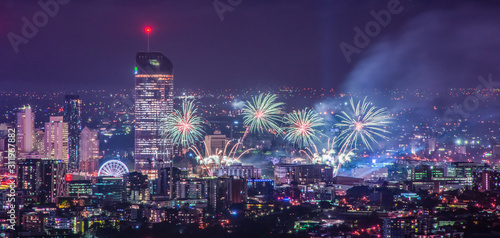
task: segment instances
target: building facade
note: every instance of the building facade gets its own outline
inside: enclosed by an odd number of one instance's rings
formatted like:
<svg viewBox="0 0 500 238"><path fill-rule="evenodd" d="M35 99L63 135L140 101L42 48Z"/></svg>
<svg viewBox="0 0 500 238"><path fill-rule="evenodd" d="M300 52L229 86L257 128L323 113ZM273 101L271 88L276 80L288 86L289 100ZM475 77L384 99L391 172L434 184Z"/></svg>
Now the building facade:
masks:
<svg viewBox="0 0 500 238"><path fill-rule="evenodd" d="M261 177L261 170L260 168L256 168L252 165L242 165L241 163L237 163L229 166L223 166L215 170L214 174L219 177L224 176L234 176L243 178L254 179L260 179Z"/></svg>
<svg viewBox="0 0 500 238"><path fill-rule="evenodd" d="M173 111L173 101L174 97L173 86L173 65L170 60L160 53L154 52L139 52L136 57L135 78L135 170L148 175L150 179L157 179L157 169L164 167L170 162L170 158L172 151L172 145L171 141L164 138L162 131L162 119Z"/></svg>
<svg viewBox="0 0 500 238"><path fill-rule="evenodd" d="M98 134L97 130L93 130L85 127L80 134L80 147L79 145L80 153L80 161L79 170L86 173L90 174L94 174L98 171L99 167L99 145Z"/></svg>
<svg viewBox="0 0 500 238"><path fill-rule="evenodd" d="M122 203L125 199L125 191L124 186L123 179L118 177L98 177L94 178L92 183L96 186L94 186L93 196L98 200L105 203Z"/></svg>
<svg viewBox="0 0 500 238"><path fill-rule="evenodd" d="M211 155L214 155L221 151L223 151L225 147L227 140L225 135L221 135L219 131L219 134L210 135L206 135L204 141L208 151L209 151Z"/></svg>
<svg viewBox="0 0 500 238"><path fill-rule="evenodd" d="M68 162L68 123L63 122L63 116L50 116L50 122L45 123L45 127L44 142L45 148L44 150L47 157L52 160L56 160L61 161L67 164Z"/></svg>
<svg viewBox="0 0 500 238"><path fill-rule="evenodd" d="M143 203L150 200L150 192L149 181L147 175L144 175L138 172L133 172L126 174L123 178L126 191L126 197L127 201L134 204Z"/></svg>
<svg viewBox="0 0 500 238"><path fill-rule="evenodd" d="M480 191L499 191L500 189L500 172L498 171L484 170L482 171L474 172L474 184L474 188Z"/></svg>
<svg viewBox="0 0 500 238"><path fill-rule="evenodd" d="M26 106L22 108L17 114L17 121L16 125L17 129L17 142L16 140L18 151L22 153L29 153L33 151L34 136L35 124L35 115L32 111L31 106Z"/></svg>
<svg viewBox="0 0 500 238"><path fill-rule="evenodd" d="M57 197L63 197L67 195L65 178L67 170L67 165L62 162L54 160L27 159L18 163L18 186L27 197L36 197L35 201L42 202L55 202Z"/></svg>
<svg viewBox="0 0 500 238"><path fill-rule="evenodd" d="M68 151L69 161L68 165L70 171L77 171L79 166L79 143L80 135L82 128L82 122L81 111L82 101L80 100L78 95L66 95L64 103L64 121L68 123Z"/></svg>
<svg viewBox="0 0 500 238"><path fill-rule="evenodd" d="M274 170L275 180L276 184L291 184L293 181L301 185L312 184L322 182L329 183L333 183L333 170L330 166L316 164L312 165L290 164L277 164Z"/></svg>

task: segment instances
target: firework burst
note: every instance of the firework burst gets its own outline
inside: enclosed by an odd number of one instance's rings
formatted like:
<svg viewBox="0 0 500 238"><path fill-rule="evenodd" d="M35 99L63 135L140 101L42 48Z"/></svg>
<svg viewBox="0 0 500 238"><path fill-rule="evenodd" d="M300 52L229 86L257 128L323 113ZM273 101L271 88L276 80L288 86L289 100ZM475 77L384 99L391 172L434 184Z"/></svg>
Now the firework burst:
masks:
<svg viewBox="0 0 500 238"><path fill-rule="evenodd" d="M370 105L373 103L367 102L366 98L362 101L354 102L351 97L350 102L351 108L348 112L344 111L338 116L341 121L335 125L344 128L340 135L341 140L342 150L347 150L347 148L356 148L359 139L369 150L373 150L371 143L379 144L377 140L378 138L387 140L388 138L385 134L390 133L384 128L391 122L388 114L386 108L377 108Z"/></svg>
<svg viewBox="0 0 500 238"><path fill-rule="evenodd" d="M278 123L280 120L280 114L284 103L280 102L276 102L278 96L269 94L265 95L261 93L260 95L253 97L250 102L248 100L245 106L245 111L243 112L244 120L245 125L248 126L248 131L256 133L261 133L265 131L272 130L279 131L279 127Z"/></svg>
<svg viewBox="0 0 500 238"><path fill-rule="evenodd" d="M195 102L192 100L184 100L182 103L182 109L180 110L174 109L174 111L164 119L163 128L163 133L165 134L166 138L171 139L174 144L178 145L187 146L191 145L194 141L202 139L204 131L203 124L205 120L201 117L197 115L197 108Z"/></svg>
<svg viewBox="0 0 500 238"><path fill-rule="evenodd" d="M248 149L244 151L240 154L237 154L237 149L241 142L234 144L228 152L229 146L230 148L231 141L227 141L224 150L216 150L214 154L210 153L210 149L205 145L205 151L204 156L197 147L193 146L192 145L190 149L195 153L197 162L201 165L206 172L209 177L213 176L214 169L224 166L229 166L235 163L239 163L241 157L245 154L249 152L254 149Z"/></svg>
<svg viewBox="0 0 500 238"><path fill-rule="evenodd" d="M284 118L285 127L284 129L285 139L301 147L314 146L314 141L319 140L318 136L322 134L317 128L324 125L323 120L313 109L306 109L295 111L286 115Z"/></svg>
<svg viewBox="0 0 500 238"><path fill-rule="evenodd" d="M307 156L312 164L323 164L329 166L333 168L333 175L336 177L342 165L346 163L351 161L351 158L355 155L353 150L347 151L337 151L334 149L335 139L332 140L328 139L328 144L327 148L321 150L321 154L315 145L312 145L312 150L308 147L305 148L305 150L300 150L299 152Z"/></svg>

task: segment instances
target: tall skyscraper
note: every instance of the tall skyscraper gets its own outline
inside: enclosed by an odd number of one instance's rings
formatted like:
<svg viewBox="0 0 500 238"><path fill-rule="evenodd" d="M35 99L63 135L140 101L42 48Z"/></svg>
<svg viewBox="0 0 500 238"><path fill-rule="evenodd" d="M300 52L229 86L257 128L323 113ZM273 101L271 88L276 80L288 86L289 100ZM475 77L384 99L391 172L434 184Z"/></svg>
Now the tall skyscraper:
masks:
<svg viewBox="0 0 500 238"><path fill-rule="evenodd" d="M18 163L18 187L28 196L39 197L38 202L55 202L57 197L62 197L66 196L66 188L65 183L66 169L67 165L59 161L53 160L27 159Z"/></svg>
<svg viewBox="0 0 500 238"><path fill-rule="evenodd" d="M68 123L68 150L69 160L68 164L69 168L69 171L74 171L78 170L79 164L79 138L82 128L81 108L82 102L77 95L66 95L64 103L64 121Z"/></svg>
<svg viewBox="0 0 500 238"><path fill-rule="evenodd" d="M0 123L0 151L7 151L8 145L7 147L8 135L8 131L11 127L12 129L12 125L5 123Z"/></svg>
<svg viewBox="0 0 500 238"><path fill-rule="evenodd" d="M36 196L39 191L39 187L41 186L39 173L40 169L41 161L43 160L35 159L28 159L19 162L18 167L17 181L18 183L17 185L19 189L23 191L26 196Z"/></svg>
<svg viewBox="0 0 500 238"><path fill-rule="evenodd" d="M44 140L45 148L44 150L48 158L54 160L62 161L67 164L68 162L68 123L63 122L63 116L50 116L50 122L45 123L45 129Z"/></svg>
<svg viewBox="0 0 500 238"><path fill-rule="evenodd" d="M175 187L170 185L173 185L177 183L181 178L181 170L175 167L171 169L169 168L163 168L159 170L159 173L157 181L156 179L157 185L157 190L153 192L160 197L162 196L168 198L172 199L176 198Z"/></svg>
<svg viewBox="0 0 500 238"><path fill-rule="evenodd" d="M94 189L95 189L93 194L99 201L104 202L122 202L125 198L126 193L125 192L123 179L119 177L101 176L103 177L97 177L93 179Z"/></svg>
<svg viewBox="0 0 500 238"><path fill-rule="evenodd" d="M87 127L85 127L82 131L80 135L80 148L79 146L80 152L80 171L83 171L92 174L97 170L98 170L99 148L98 132Z"/></svg>
<svg viewBox="0 0 500 238"><path fill-rule="evenodd" d="M17 147L19 152L24 153L29 153L33 151L34 131L35 114L32 111L31 107L29 105L22 108L17 114Z"/></svg>
<svg viewBox="0 0 500 238"><path fill-rule="evenodd" d="M42 160L41 165L40 175L41 189L41 194L45 195L45 201L55 203L57 197L63 197L67 196L66 182L65 182L67 170L67 164L56 160Z"/></svg>
<svg viewBox="0 0 500 238"><path fill-rule="evenodd" d="M127 201L133 204L137 204L147 202L150 198L150 190L148 176L142 174L138 172L130 172L132 173L125 174L123 178L124 183L126 192L126 197Z"/></svg>
<svg viewBox="0 0 500 238"><path fill-rule="evenodd" d="M173 111L173 99L174 95L173 88L173 65L170 60L160 53L156 52L141 52L136 55L135 80L135 170L148 175L150 180L157 178L157 169L165 166L168 164L172 150L172 142L163 138L161 130L161 119Z"/></svg>
<svg viewBox="0 0 500 238"><path fill-rule="evenodd" d="M45 153L44 136L45 132L42 130L37 128L34 132L34 137L33 148L35 152L36 150L39 154L43 155L47 154Z"/></svg>

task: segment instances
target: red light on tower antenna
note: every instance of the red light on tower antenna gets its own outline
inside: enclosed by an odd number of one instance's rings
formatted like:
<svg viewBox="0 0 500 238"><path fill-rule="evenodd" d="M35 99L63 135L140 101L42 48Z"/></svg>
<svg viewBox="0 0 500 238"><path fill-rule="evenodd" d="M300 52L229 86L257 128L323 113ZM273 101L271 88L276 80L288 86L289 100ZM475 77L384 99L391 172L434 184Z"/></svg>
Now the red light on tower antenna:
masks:
<svg viewBox="0 0 500 238"><path fill-rule="evenodd" d="M150 35L152 31L152 27L148 26L147 25L144 29L145 32L147 36L147 50L149 53L149 41Z"/></svg>

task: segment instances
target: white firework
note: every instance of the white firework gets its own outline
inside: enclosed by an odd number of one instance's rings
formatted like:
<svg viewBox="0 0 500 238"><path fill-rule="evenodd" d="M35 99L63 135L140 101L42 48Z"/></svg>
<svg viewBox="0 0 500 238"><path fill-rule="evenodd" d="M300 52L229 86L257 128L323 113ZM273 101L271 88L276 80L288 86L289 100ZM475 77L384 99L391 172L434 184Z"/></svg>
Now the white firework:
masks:
<svg viewBox="0 0 500 238"><path fill-rule="evenodd" d="M339 136L341 139L341 150L355 149L359 139L369 150L373 150L371 143L380 144L377 140L378 138L388 140L388 136L384 135L389 133L389 131L385 129L391 122L388 114L386 108L377 108L367 101L365 96L365 100L354 103L352 97L350 100L351 110L343 112L338 116L342 122L335 124L343 130Z"/></svg>
<svg viewBox="0 0 500 238"><path fill-rule="evenodd" d="M223 150L216 150L215 154L211 154L209 149L205 143L205 151L204 156L197 147L191 145L190 149L196 154L196 158L197 162L201 165L206 172L209 177L212 177L214 168L217 168L223 166L229 166L235 163L239 163L241 157L245 154L249 152L254 149L248 149L241 153L242 154L237 155L237 149L241 142L238 142L231 147L231 148L228 154L227 150L232 141L228 141L225 146Z"/></svg>
<svg viewBox="0 0 500 238"><path fill-rule="evenodd" d="M299 152L307 156L311 162L311 163L316 164L323 164L329 166L333 168L333 175L336 176L344 163L350 162L352 157L355 155L353 151L354 150L344 151L345 150L337 151L334 149L335 139L331 140L329 138L327 148L322 149L320 153L315 145L312 146L313 150L308 147L305 148L305 150L300 150Z"/></svg>

